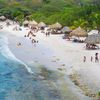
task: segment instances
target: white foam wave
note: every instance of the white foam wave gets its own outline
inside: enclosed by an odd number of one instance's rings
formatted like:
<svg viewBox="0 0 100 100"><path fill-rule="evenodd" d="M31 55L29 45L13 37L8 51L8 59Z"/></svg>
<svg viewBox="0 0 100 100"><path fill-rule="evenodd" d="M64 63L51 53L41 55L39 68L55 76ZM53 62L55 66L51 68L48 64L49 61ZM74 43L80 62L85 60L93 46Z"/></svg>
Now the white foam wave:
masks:
<svg viewBox="0 0 100 100"><path fill-rule="evenodd" d="M24 65L27 69L29 73L33 74L33 73L30 67L29 67L23 62L15 57L14 55L10 50L8 46L8 39L6 35L0 35L0 53L5 57L8 59L10 59L18 62Z"/></svg>

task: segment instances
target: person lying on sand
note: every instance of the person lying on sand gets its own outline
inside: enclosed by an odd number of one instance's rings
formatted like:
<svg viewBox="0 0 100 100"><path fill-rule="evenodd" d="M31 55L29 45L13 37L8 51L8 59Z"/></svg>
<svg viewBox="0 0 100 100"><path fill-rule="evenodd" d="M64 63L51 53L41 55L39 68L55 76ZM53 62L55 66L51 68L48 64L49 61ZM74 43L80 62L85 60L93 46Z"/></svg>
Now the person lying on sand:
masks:
<svg viewBox="0 0 100 100"><path fill-rule="evenodd" d="M34 39L32 39L32 43L35 43L37 41Z"/></svg>
<svg viewBox="0 0 100 100"><path fill-rule="evenodd" d="M32 43L37 43L39 42L34 39L32 39Z"/></svg>
<svg viewBox="0 0 100 100"><path fill-rule="evenodd" d="M36 35L32 33L32 36L35 37L36 37Z"/></svg>
<svg viewBox="0 0 100 100"><path fill-rule="evenodd" d="M38 43L40 41L36 41L35 39L32 39L32 43Z"/></svg>
<svg viewBox="0 0 100 100"><path fill-rule="evenodd" d="M21 43L18 43L17 46L21 46Z"/></svg>

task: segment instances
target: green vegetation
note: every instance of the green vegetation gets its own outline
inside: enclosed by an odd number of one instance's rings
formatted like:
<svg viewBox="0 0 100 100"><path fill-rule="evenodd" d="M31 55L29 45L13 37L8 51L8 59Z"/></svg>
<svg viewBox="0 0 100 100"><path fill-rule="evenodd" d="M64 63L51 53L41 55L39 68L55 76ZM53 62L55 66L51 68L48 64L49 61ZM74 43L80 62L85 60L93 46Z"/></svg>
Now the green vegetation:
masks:
<svg viewBox="0 0 100 100"><path fill-rule="evenodd" d="M91 29L100 28L100 4L99 0L0 0L0 15L3 15L7 17L7 18L14 19L18 20L21 24L25 19L27 15L28 16L27 18L32 20L33 19L37 21L38 22L43 21L48 24L50 24L54 23L58 21L59 22L63 25L66 25L72 27L70 28L75 28L79 26L80 26L88 30Z"/></svg>

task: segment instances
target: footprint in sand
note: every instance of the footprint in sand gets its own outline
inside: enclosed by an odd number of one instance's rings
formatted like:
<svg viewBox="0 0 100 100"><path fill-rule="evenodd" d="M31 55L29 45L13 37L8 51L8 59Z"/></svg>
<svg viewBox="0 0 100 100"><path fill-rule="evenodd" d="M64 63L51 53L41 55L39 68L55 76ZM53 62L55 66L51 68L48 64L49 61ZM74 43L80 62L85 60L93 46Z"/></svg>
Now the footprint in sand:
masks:
<svg viewBox="0 0 100 100"><path fill-rule="evenodd" d="M52 60L52 62L56 62L56 60Z"/></svg>
<svg viewBox="0 0 100 100"><path fill-rule="evenodd" d="M61 71L64 69L60 68L56 68Z"/></svg>
<svg viewBox="0 0 100 100"><path fill-rule="evenodd" d="M45 53L42 53L42 55L45 55Z"/></svg>
<svg viewBox="0 0 100 100"><path fill-rule="evenodd" d="M67 70L64 68L56 68L61 71Z"/></svg>
<svg viewBox="0 0 100 100"><path fill-rule="evenodd" d="M38 61L37 60L33 61L37 63Z"/></svg>
<svg viewBox="0 0 100 100"><path fill-rule="evenodd" d="M60 65L63 66L67 66L64 64Z"/></svg>
<svg viewBox="0 0 100 100"><path fill-rule="evenodd" d="M52 60L52 62L56 62L61 60L58 58L54 60Z"/></svg>
<svg viewBox="0 0 100 100"><path fill-rule="evenodd" d="M60 59L58 58L55 60L60 61Z"/></svg>
<svg viewBox="0 0 100 100"><path fill-rule="evenodd" d="M52 56L53 58L57 56Z"/></svg>

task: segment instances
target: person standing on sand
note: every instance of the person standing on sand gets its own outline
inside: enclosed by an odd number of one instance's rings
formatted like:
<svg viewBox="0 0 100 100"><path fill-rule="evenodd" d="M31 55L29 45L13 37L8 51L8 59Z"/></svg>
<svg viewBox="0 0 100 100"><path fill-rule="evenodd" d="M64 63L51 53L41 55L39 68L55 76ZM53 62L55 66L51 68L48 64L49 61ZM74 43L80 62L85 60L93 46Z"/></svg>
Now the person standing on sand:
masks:
<svg viewBox="0 0 100 100"><path fill-rule="evenodd" d="M93 57L91 55L91 63L93 61Z"/></svg>
<svg viewBox="0 0 100 100"><path fill-rule="evenodd" d="M50 32L48 32L48 36L50 36Z"/></svg>
<svg viewBox="0 0 100 100"><path fill-rule="evenodd" d="M99 60L98 53L95 53L95 62L99 62Z"/></svg>
<svg viewBox="0 0 100 100"><path fill-rule="evenodd" d="M46 32L45 34L47 38L48 33Z"/></svg>
<svg viewBox="0 0 100 100"><path fill-rule="evenodd" d="M84 56L83 62L86 62L86 56Z"/></svg>

